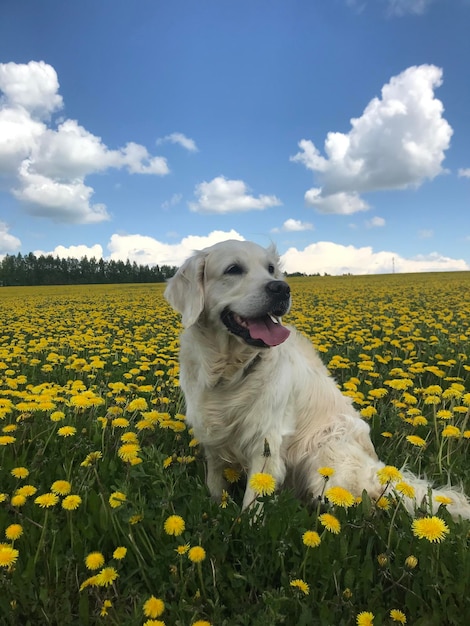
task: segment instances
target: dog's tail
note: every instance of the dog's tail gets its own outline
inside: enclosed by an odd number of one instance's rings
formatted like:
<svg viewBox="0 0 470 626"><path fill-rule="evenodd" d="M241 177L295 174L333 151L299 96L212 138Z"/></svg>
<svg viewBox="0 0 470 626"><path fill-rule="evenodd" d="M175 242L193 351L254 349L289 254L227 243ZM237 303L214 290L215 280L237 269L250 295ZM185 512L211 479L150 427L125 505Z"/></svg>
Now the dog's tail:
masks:
<svg viewBox="0 0 470 626"><path fill-rule="evenodd" d="M444 487L433 488L428 480L418 477L406 469L401 469L402 481L391 486L392 490L401 497L402 502L409 513L414 516L417 514L417 509L421 507L433 515L437 512L439 506L444 505L455 520L461 518L470 520L470 500L461 490L448 484Z"/></svg>

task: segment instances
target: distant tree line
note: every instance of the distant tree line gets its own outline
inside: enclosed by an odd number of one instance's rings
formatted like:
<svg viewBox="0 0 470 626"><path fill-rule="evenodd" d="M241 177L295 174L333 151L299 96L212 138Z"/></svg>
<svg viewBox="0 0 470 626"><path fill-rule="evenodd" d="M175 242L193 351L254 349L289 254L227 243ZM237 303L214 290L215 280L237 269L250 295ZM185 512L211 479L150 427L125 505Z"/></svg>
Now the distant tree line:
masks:
<svg viewBox="0 0 470 626"><path fill-rule="evenodd" d="M89 258L85 256L80 259L70 257L66 258L41 255L37 257L32 253L25 255L6 255L0 262L0 285L7 286L77 284L106 283L139 283L162 282L171 277L176 272L177 267L163 265L159 266L139 265L135 262L97 259L93 257Z"/></svg>

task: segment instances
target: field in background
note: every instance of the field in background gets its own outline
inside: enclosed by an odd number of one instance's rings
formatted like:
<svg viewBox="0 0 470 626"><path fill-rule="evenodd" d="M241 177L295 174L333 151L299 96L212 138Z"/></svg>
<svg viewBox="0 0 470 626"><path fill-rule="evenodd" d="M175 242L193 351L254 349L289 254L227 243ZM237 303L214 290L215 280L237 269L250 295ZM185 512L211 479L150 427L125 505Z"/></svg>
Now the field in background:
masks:
<svg viewBox="0 0 470 626"><path fill-rule="evenodd" d="M338 625L373 624L462 625L469 613L468 581L470 577L469 522L454 523L443 504L438 511L420 510L418 516L436 515L450 528L442 541L431 542L412 533L412 522L399 501L403 495L373 503L365 496L350 508L332 505L328 510L341 525L337 535L320 523L318 505L304 506L285 491L265 497L263 519L254 521L249 513L240 514L242 486L238 482L223 503L212 503L204 486L204 467L200 448L186 428L178 380L178 318L162 298L163 285L94 285L75 287L0 288L0 625L90 624L191 626ZM349 394L370 425L377 450L384 461L400 468L402 464L440 484L461 483L470 494L469 440L470 372L470 275L466 273L356 277L291 278L294 308L286 320L312 339L344 393ZM304 532L318 532L320 545L308 547Z"/></svg>

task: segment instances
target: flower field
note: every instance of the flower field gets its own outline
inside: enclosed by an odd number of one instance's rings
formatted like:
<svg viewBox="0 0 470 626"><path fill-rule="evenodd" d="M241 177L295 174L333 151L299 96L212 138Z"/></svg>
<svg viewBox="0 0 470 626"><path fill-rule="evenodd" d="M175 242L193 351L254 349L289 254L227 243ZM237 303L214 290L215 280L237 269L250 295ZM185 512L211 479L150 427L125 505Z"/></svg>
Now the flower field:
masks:
<svg viewBox="0 0 470 626"><path fill-rule="evenodd" d="M363 626L404 623L419 626L460 626L470 618L470 522L451 519L445 497L437 510L423 503L412 520L401 503L412 494L398 471L402 465L438 484L461 484L470 495L470 274L448 274L291 278L294 308L286 320L311 338L344 393L350 395L369 424L378 454L388 464L380 477L387 494L374 503L364 494L359 500L340 487L329 488L328 481L335 468L320 468L325 481L324 502L300 503L287 491L275 491L270 475L254 476L264 507L260 517L240 510L244 481L234 470L226 472L233 489L219 503L211 501L205 487L202 451L185 424L184 407L178 383L178 318L163 299L163 284L0 288L0 625L15 625L224 626Z"/></svg>

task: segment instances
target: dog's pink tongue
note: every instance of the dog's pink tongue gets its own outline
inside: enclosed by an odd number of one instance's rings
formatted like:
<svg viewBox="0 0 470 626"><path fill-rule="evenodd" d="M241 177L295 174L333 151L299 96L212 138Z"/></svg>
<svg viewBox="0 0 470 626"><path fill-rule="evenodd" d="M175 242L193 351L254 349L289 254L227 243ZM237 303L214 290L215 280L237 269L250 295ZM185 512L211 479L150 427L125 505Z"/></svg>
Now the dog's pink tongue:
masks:
<svg viewBox="0 0 470 626"><path fill-rule="evenodd" d="M269 316L265 316L267 317L247 320L246 319L250 335L253 339L260 339L267 345L272 347L281 344L287 339L290 334L290 331L280 323L277 324L273 322Z"/></svg>

